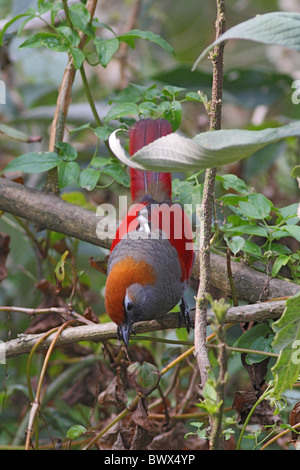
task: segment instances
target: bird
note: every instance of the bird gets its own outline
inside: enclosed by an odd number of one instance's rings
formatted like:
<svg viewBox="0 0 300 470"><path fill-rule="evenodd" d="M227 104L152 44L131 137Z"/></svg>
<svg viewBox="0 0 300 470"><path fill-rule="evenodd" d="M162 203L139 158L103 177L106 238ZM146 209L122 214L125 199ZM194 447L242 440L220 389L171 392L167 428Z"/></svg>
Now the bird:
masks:
<svg viewBox="0 0 300 470"><path fill-rule="evenodd" d="M188 332L191 326L189 309L184 296L191 274L194 256L192 228L189 219L180 204L172 202L172 178L170 173L138 170L130 167L130 191L133 205L118 227L112 243L107 266L107 276L105 288L105 306L107 314L116 325L118 338L128 347L131 334L134 333L134 323L141 321L147 321L160 318L162 314L170 312L176 305L180 304L179 326L184 322ZM146 118L135 122L134 126L129 128L129 152L131 156L139 150L157 139L172 133L171 123L163 118L158 119Z"/></svg>

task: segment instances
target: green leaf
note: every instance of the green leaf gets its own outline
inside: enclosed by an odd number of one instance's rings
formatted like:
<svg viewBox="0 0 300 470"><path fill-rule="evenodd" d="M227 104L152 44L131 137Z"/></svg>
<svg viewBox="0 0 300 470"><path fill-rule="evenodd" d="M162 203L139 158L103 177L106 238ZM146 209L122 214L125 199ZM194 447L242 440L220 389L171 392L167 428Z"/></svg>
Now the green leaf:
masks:
<svg viewBox="0 0 300 470"><path fill-rule="evenodd" d="M136 389L146 395L147 395L156 388L160 378L159 373L156 367L152 364L145 361L141 364L136 361L128 366L127 370L130 380L134 383Z"/></svg>
<svg viewBox="0 0 300 470"><path fill-rule="evenodd" d="M64 160L71 161L76 160L76 159L78 155L76 149L70 144L66 142L58 142L54 145L60 150L60 154L61 156Z"/></svg>
<svg viewBox="0 0 300 470"><path fill-rule="evenodd" d="M258 225L239 225L239 226L227 228L225 232L233 232L259 236L266 237L268 236L268 232L265 228Z"/></svg>
<svg viewBox="0 0 300 470"><path fill-rule="evenodd" d="M82 171L81 172L79 178L79 186L88 190L88 191L92 191L95 187L97 184L99 178L100 172L97 170L91 168L87 168Z"/></svg>
<svg viewBox="0 0 300 470"><path fill-rule="evenodd" d="M77 31L74 31L70 28L66 26L60 26L56 28L56 29L61 42L67 46L76 46L78 45L80 41L80 37Z"/></svg>
<svg viewBox="0 0 300 470"><path fill-rule="evenodd" d="M27 135L24 133L18 130L4 124L0 124L0 134L3 134L10 138L14 140L25 142L28 142L29 139Z"/></svg>
<svg viewBox="0 0 300 470"><path fill-rule="evenodd" d="M289 234L290 235L296 239L296 240L300 242L300 226L296 225L286 225L281 227L282 229L287 231Z"/></svg>
<svg viewBox="0 0 300 470"><path fill-rule="evenodd" d="M73 58L73 63L76 70L80 69L85 59L85 56L82 50L81 50L76 47L71 47L70 50L71 54Z"/></svg>
<svg viewBox="0 0 300 470"><path fill-rule="evenodd" d="M281 268L281 267L286 265L289 262L290 258L289 256L285 255L280 255L275 261L273 266L272 269L272 277L276 277L276 276Z"/></svg>
<svg viewBox="0 0 300 470"><path fill-rule="evenodd" d="M70 136L71 135L77 132L80 132L82 130L91 129L91 123L84 123L86 124L82 124L82 125L75 128L69 131Z"/></svg>
<svg viewBox="0 0 300 470"><path fill-rule="evenodd" d="M285 138L300 135L300 121L296 121L287 125L275 128L267 128L259 131L239 130L222 130L210 132L204 132L191 139L183 137L175 133L173 133L158 139L143 148L130 158L126 153L118 141L117 132L112 133L109 140L111 148L117 157L124 163L131 167L138 169L145 169L153 171L183 171L198 170L228 164L248 157L259 149L273 142L281 140Z"/></svg>
<svg viewBox="0 0 300 470"><path fill-rule="evenodd" d="M162 90L163 95L164 95L167 97L173 98L171 99L174 100L176 96L185 90L185 88L175 86L167 85Z"/></svg>
<svg viewBox="0 0 300 470"><path fill-rule="evenodd" d="M270 250L276 252L274 253L283 254L291 254L292 252L287 246L282 244L272 243L270 248L272 249Z"/></svg>
<svg viewBox="0 0 300 470"><path fill-rule="evenodd" d="M272 352L272 346L271 346L274 336L272 329L266 324L259 324L255 325L240 336L233 346L245 349L250 349L267 352ZM248 353L246 357L246 362L249 364L257 363L262 361L267 357L259 354L252 353Z"/></svg>
<svg viewBox="0 0 300 470"><path fill-rule="evenodd" d="M99 59L100 64L104 67L108 65L112 58L114 54L118 51L119 47L119 40L116 38L109 39L105 39L97 37L94 41Z"/></svg>
<svg viewBox="0 0 300 470"><path fill-rule="evenodd" d="M31 153L24 154L18 157L11 161L1 173L6 172L10 172L19 171L27 173L37 173L44 172L56 167L62 160L58 154L54 152L29 152Z"/></svg>
<svg viewBox="0 0 300 470"><path fill-rule="evenodd" d="M76 205L80 207L83 207L87 209L92 211L96 211L96 210L95 206L88 201L83 193L78 191L75 191L71 192L66 192L61 195L62 199L72 204Z"/></svg>
<svg viewBox="0 0 300 470"><path fill-rule="evenodd" d="M266 198L263 194L258 193L256 194L249 194L247 202L243 201L239 201L239 207L243 215L252 219L264 219L268 217L273 207L273 205L270 200Z"/></svg>
<svg viewBox="0 0 300 470"><path fill-rule="evenodd" d="M131 48L135 48L135 40L138 39L142 39L149 40L149 41L158 45L167 51L172 53L173 54L174 54L174 50L161 36L150 31L143 31L136 29L126 32L122 35L118 36L118 39L128 44Z"/></svg>
<svg viewBox="0 0 300 470"><path fill-rule="evenodd" d="M71 21L74 26L80 30L84 32L91 37L94 36L94 31L91 25L89 24L90 20L90 14L86 7L81 3L69 6L69 13Z"/></svg>
<svg viewBox="0 0 300 470"><path fill-rule="evenodd" d="M36 14L34 14L30 16L26 16L28 17L22 22L18 28L18 31L17 36L20 37L23 31L23 30L27 23L36 17Z"/></svg>
<svg viewBox="0 0 300 470"><path fill-rule="evenodd" d="M59 282L63 282L63 281L65 278L65 263L66 259L69 254L69 251L65 251L62 255L54 270L55 277Z"/></svg>
<svg viewBox="0 0 300 470"><path fill-rule="evenodd" d="M178 101L172 101L170 104L169 108L164 112L163 117L169 121L172 127L172 131L174 132L180 127L182 114L182 110L181 103Z"/></svg>
<svg viewBox="0 0 300 470"><path fill-rule="evenodd" d="M41 15L52 9L53 5L53 3L51 2L46 2L43 0L39 0L38 3L38 11Z"/></svg>
<svg viewBox="0 0 300 470"><path fill-rule="evenodd" d="M193 69L196 67L203 58L207 57L208 52L214 48L214 46L230 39L240 39L249 40L266 44L275 44L287 47L300 52L300 36L299 32L300 24L300 13L288 12L272 12L261 15L258 15L229 29L215 41L203 51L194 64Z"/></svg>
<svg viewBox="0 0 300 470"><path fill-rule="evenodd" d="M105 118L105 123L107 123L112 120L129 115L134 116L138 114L138 107L135 103L125 102L120 104L119 104L112 106L112 107L108 112Z"/></svg>
<svg viewBox="0 0 300 470"><path fill-rule="evenodd" d="M138 86L133 85L129 85L129 86L121 90L120 91L117 95L117 96L112 99L110 103L112 102L116 103L131 102L137 103L138 102L142 99L142 93Z"/></svg>
<svg viewBox="0 0 300 470"><path fill-rule="evenodd" d="M229 190L229 189L233 189L243 194L247 194L248 192L248 188L246 184L242 179L237 176L233 174L225 174L223 175L216 175L216 180L221 182L222 185L224 189Z"/></svg>
<svg viewBox="0 0 300 470"><path fill-rule="evenodd" d="M294 167L291 172L291 176L295 178L299 178L300 176L300 165L298 165Z"/></svg>
<svg viewBox="0 0 300 470"><path fill-rule="evenodd" d="M69 50L67 44L63 44L57 35L52 33L41 32L37 33L30 37L19 46L19 48L31 48L42 47L44 46L52 50L62 52Z"/></svg>
<svg viewBox="0 0 300 470"><path fill-rule="evenodd" d="M299 208L299 204L298 203L294 203L287 206L280 208L278 208L278 211L282 217L286 222L287 225L294 225L298 223L299 222L299 218L297 214L298 208Z"/></svg>
<svg viewBox="0 0 300 470"><path fill-rule="evenodd" d="M6 31L11 25L21 18L28 16L33 17L35 17L35 13L34 15L32 9L28 9L25 13L17 15L7 22L3 27L0 33L0 46L4 45L3 44L3 38Z"/></svg>
<svg viewBox="0 0 300 470"><path fill-rule="evenodd" d="M90 164L91 166L96 168L100 168L106 165L110 162L108 158L104 157L101 157L96 155L96 156L93 157Z"/></svg>
<svg viewBox="0 0 300 470"><path fill-rule="evenodd" d="M292 387L293 383L298 379L300 368L299 350L300 346L300 319L299 315L300 307L300 293L297 293L296 295L286 301L286 307L280 319L273 323L272 327L276 335L273 344L274 349L279 351L279 356L272 370L274 378L274 388L273 395L275 400L281 398L283 392Z"/></svg>
<svg viewBox="0 0 300 470"><path fill-rule="evenodd" d="M67 435L68 439L72 440L77 438L81 436L87 431L85 427L81 425L74 425L67 431Z"/></svg>
<svg viewBox="0 0 300 470"><path fill-rule="evenodd" d="M126 187L129 187L130 185L129 175L128 175L127 171L123 169L121 165L118 163L110 163L102 168L101 171L103 173L111 176L118 183Z"/></svg>
<svg viewBox="0 0 300 470"><path fill-rule="evenodd" d="M100 139L104 141L107 141L109 137L113 130L111 127L107 126L101 126L94 129L93 130L96 136Z"/></svg>
<svg viewBox="0 0 300 470"><path fill-rule="evenodd" d="M247 240L246 239L243 247L243 251L253 256L257 256L260 257L261 255L261 248L253 242Z"/></svg>
<svg viewBox="0 0 300 470"><path fill-rule="evenodd" d="M80 172L80 168L79 165L75 162L61 162L58 166L58 175L59 187L62 188L69 186L73 184L76 184L78 180Z"/></svg>
<svg viewBox="0 0 300 470"><path fill-rule="evenodd" d="M226 194L220 198L218 199L223 203L221 204L233 206L238 205L240 201L247 201L247 196L240 195L229 193L231 194Z"/></svg>
<svg viewBox="0 0 300 470"><path fill-rule="evenodd" d="M218 403L218 399L216 390L216 386L214 382L210 379L205 383L205 385L203 391L203 395L204 399L200 403L195 406L197 406L203 409L211 415L215 415L219 410L221 403Z"/></svg>
<svg viewBox="0 0 300 470"><path fill-rule="evenodd" d="M203 100L201 96L200 97L199 93L195 92L188 92L185 97L185 100L190 101L204 102L203 101Z"/></svg>

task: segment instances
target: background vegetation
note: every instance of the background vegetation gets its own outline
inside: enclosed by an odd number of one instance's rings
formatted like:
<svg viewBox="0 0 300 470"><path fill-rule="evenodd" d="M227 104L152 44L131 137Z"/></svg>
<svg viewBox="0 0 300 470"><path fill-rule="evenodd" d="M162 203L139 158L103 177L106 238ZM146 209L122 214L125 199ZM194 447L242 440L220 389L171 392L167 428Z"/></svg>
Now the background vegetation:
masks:
<svg viewBox="0 0 300 470"><path fill-rule="evenodd" d="M94 17L99 19L94 34L82 7L85 2L0 1L0 27L2 31L8 20L32 7L32 15L21 18L6 29L0 53L1 79L6 83L6 104L0 104L0 171L10 165L13 172L5 173L6 177L40 190L51 183L51 168L58 168L59 191L64 200L93 211L103 202L117 203L118 195L129 194L127 170L110 154L107 144L108 134L118 127L131 125L137 117L165 115L180 134L191 138L210 129L207 101L211 99L212 69L211 60L203 60L193 72L192 67L200 53L215 39L216 2L190 0L186 2L167 0L127 1L111 0L98 3ZM40 390L43 405L32 441L35 448L92 446L94 437L106 430L97 444L100 449L208 449L210 416L220 416L219 389L220 358L212 346L209 350L211 372L206 388L200 390L199 370L192 353L182 356L193 343L193 331L188 335L183 329L154 332L150 340L133 340L130 349L131 366L119 342L114 340L97 343L89 341L57 348L52 352L45 376L40 373L46 354L34 352L9 359L0 367L1 387L0 448L23 448L32 398ZM217 174L215 189L216 203L213 224L213 252L225 256L229 249L232 257L268 276L299 283L299 219L297 215L299 192L296 169L299 164L299 137L289 137L262 148L247 159L223 166ZM107 249L55 232L39 231L28 221L3 212L0 219L0 305L33 308L67 307L71 303L75 311L91 321L104 323L109 321L105 313L103 297L106 277L90 259L103 260L108 253ZM291 377L278 387L278 370L273 368L282 344L278 335L283 326L270 320L247 329L237 325L228 330L225 341L233 350L228 351L228 369L221 419L226 448L258 449L266 442L275 448L292 449L297 445L297 435L288 428L299 421L299 383L290 388ZM292 102L293 82L300 78L300 52L280 46L241 41L229 41L225 46L222 118L222 128L256 130L280 127L299 118L299 105ZM20 155L49 150L49 140L59 90L70 51L77 70L74 81L64 136L57 140L55 149L60 155L60 162L46 168L34 160L30 169L12 163ZM7 341L25 333L43 333L62 324L62 317L52 312L33 316L6 310L1 313L0 340ZM298 1L289 0L226 0L227 29L258 14L279 11L300 12ZM174 198L183 203L200 202L203 189L204 172L174 172ZM221 345L226 333L216 305L210 299L218 321L208 328L208 336L214 331ZM300 308L299 295L285 307L294 319ZM198 281L192 279L188 293L189 305L194 307ZM245 305L248 300L231 295L226 299L229 305ZM79 50L80 30L89 37L83 55ZM277 391L269 401L256 400L268 395L277 376ZM32 19L36 7L48 24ZM71 18L64 20L63 5L68 3ZM253 413L251 422L240 432L250 409ZM215 300L224 296L214 287L210 292ZM136 400L136 391L141 391L148 399ZM59 33L59 41L53 43L52 32ZM138 30L133 36L123 36L129 30ZM157 387L157 370L162 376ZM130 402L131 412L124 411ZM35 37L42 32L49 35Z"/></svg>

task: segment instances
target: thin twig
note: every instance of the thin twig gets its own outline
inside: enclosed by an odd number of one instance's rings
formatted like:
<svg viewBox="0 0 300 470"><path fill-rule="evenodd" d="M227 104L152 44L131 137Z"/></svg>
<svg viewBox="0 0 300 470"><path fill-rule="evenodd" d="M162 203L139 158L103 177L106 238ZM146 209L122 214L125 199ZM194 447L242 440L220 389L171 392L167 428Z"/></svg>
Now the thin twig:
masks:
<svg viewBox="0 0 300 470"><path fill-rule="evenodd" d="M269 319L277 319L282 315L287 301L279 301L263 302L259 304L239 306L241 307L230 307L226 313L225 322L231 324L254 321L263 322ZM57 346L74 343L82 341L93 341L98 342L117 338L117 329L115 323L109 322L107 323L86 325L69 328L63 332L57 342ZM18 338L10 340L5 343L5 353L7 358L29 353L34 344L38 341L41 336L40 334L20 334ZM137 334L153 331L176 328L178 324L178 314L174 313L161 316L159 320L139 322L135 324L135 330ZM49 338L44 341L39 350L47 348L50 344L51 338ZM212 321L214 317L212 312L208 311L208 324ZM193 312L190 313L193 321ZM4 307L8 311L9 307Z"/></svg>
<svg viewBox="0 0 300 470"><path fill-rule="evenodd" d="M204 387L208 377L208 370L210 366L207 352L206 343L207 307L207 302L204 295L210 290L211 283L210 248L213 199L214 187L216 172L216 168L211 168L206 170L204 183L203 198L200 210L200 232L199 255L199 266L200 270L199 281L199 286L197 295L195 325L195 352L201 379L201 386ZM223 53L224 45L223 43L215 47L211 57L213 68L212 99L210 110L210 131L221 129L221 113L222 99L223 77ZM217 0L216 39L225 32L225 5L224 0Z"/></svg>

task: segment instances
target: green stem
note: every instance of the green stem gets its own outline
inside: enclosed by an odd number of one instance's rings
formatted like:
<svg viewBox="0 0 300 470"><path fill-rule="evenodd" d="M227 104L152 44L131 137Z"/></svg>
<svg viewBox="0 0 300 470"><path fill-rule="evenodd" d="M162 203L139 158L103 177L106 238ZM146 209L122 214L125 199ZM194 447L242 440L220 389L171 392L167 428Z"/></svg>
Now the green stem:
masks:
<svg viewBox="0 0 300 470"><path fill-rule="evenodd" d="M67 5L67 0L62 0L63 8L65 13L67 25L72 29L74 29L70 18L68 4Z"/></svg>
<svg viewBox="0 0 300 470"><path fill-rule="evenodd" d="M80 71L82 79L83 84L88 101L94 117L96 123L99 127L103 127L103 124L100 118L95 105L91 92L84 68L84 64L80 67ZM111 151L107 141L103 141L106 147L109 152L111 155Z"/></svg>
<svg viewBox="0 0 300 470"><path fill-rule="evenodd" d="M83 84L88 101L93 114L95 120L98 126L101 127L103 126L102 122L99 116L93 99L88 82L83 64L80 68L80 71L82 79Z"/></svg>

